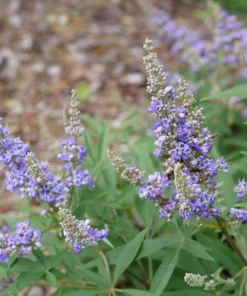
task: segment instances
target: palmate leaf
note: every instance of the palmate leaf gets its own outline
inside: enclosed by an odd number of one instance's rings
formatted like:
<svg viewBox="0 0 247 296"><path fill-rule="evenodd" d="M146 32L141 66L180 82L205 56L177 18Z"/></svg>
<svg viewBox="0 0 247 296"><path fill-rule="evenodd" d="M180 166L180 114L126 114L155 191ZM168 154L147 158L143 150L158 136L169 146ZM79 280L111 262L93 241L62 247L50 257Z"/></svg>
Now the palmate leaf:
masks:
<svg viewBox="0 0 247 296"><path fill-rule="evenodd" d="M179 248L171 250L167 256L165 258L159 267L155 274L151 284L150 292L154 293L156 296L160 296L166 287L170 279L177 264L181 247L181 245L180 244Z"/></svg>
<svg viewBox="0 0 247 296"><path fill-rule="evenodd" d="M163 248L168 247L174 247L181 244L181 236L180 236L176 234L170 234L172 235L168 235L162 238L153 239L145 240L138 255L137 259L141 259L141 258L149 256Z"/></svg>
<svg viewBox="0 0 247 296"><path fill-rule="evenodd" d="M84 269L85 270L80 270L80 273L86 280L87 281L96 285L99 286L107 287L108 283L105 278L102 278L101 276L94 272L90 270Z"/></svg>
<svg viewBox="0 0 247 296"><path fill-rule="evenodd" d="M140 250L142 244L146 233L147 233L148 229L146 228L135 237L131 242L126 245L119 257L116 264L115 271L114 269L113 281L116 282L116 281L128 267L133 261L137 255L139 250Z"/></svg>
<svg viewBox="0 0 247 296"><path fill-rule="evenodd" d="M196 236L197 240L201 242L204 246L210 249L209 253L214 259L215 257L215 261L204 266L208 269L207 273L215 272L216 269L223 266L232 274L236 273L237 272L241 269L241 263L236 253L231 250L228 245L217 239L218 238L211 237L202 233L197 233Z"/></svg>
<svg viewBox="0 0 247 296"><path fill-rule="evenodd" d="M180 273L177 280L174 280L174 278L175 274L174 274L169 282L169 289L172 285L173 289L177 289L178 285L178 281L182 280L182 281L184 285L184 275L187 271L189 273L202 274L206 274L206 269L205 271L204 265L211 265L212 261L208 262L206 262L197 257L194 256L185 250L182 249L180 253L179 259L177 264L177 268L179 268ZM188 288L187 283L185 286L186 290ZM178 287L182 287L181 283Z"/></svg>
<svg viewBox="0 0 247 296"><path fill-rule="evenodd" d="M104 281L105 282L107 287L110 287L111 285L111 275L110 270L106 267L105 262L104 263L102 258L102 261L99 262L97 268L98 268L98 272L100 276Z"/></svg>
<svg viewBox="0 0 247 296"><path fill-rule="evenodd" d="M205 250L203 246L199 243L191 239L186 239L182 247L194 256L200 258L207 260L214 261L214 258L209 255Z"/></svg>

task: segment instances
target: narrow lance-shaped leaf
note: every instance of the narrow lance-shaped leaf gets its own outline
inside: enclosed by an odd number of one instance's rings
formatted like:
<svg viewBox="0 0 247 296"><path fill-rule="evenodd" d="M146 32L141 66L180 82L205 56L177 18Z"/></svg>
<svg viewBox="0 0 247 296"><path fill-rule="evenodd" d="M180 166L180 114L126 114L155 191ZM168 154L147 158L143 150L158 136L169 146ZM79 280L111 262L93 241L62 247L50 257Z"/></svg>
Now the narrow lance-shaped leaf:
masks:
<svg viewBox="0 0 247 296"><path fill-rule="evenodd" d="M56 280L57 282L55 275L52 273L48 271L46 274L46 278L50 285L54 287L56 287Z"/></svg>
<svg viewBox="0 0 247 296"><path fill-rule="evenodd" d="M103 292L105 295L105 291L101 290L88 290L84 289L86 290L81 290L73 291L75 290L66 293L62 295L65 296L97 296L102 294Z"/></svg>
<svg viewBox="0 0 247 296"><path fill-rule="evenodd" d="M155 253L161 249L166 247L169 246L169 247L173 246L177 247L176 246L181 244L181 236L180 236L176 234L172 234L161 238L146 240L144 241L140 251L137 258L139 259L145 257L149 256Z"/></svg>
<svg viewBox="0 0 247 296"><path fill-rule="evenodd" d="M209 255L205 250L203 246L199 243L190 239L186 239L183 245L183 249L187 250L190 253L194 256L200 258L207 260L214 261L214 258Z"/></svg>
<svg viewBox="0 0 247 296"><path fill-rule="evenodd" d="M247 208L247 203L237 203L239 204L235 204L234 207L243 208Z"/></svg>
<svg viewBox="0 0 247 296"><path fill-rule="evenodd" d="M117 261L115 270L114 271L113 281L115 282L122 274L128 267L133 261L137 255L139 250L141 246L146 233L148 229L146 228L140 233L129 243L126 246L120 255Z"/></svg>
<svg viewBox="0 0 247 296"><path fill-rule="evenodd" d="M102 127L102 131L99 138L99 143L98 147L99 147L98 155L98 159L100 160L106 155L106 151L108 146L109 134L109 128L107 122L103 121Z"/></svg>
<svg viewBox="0 0 247 296"><path fill-rule="evenodd" d="M150 292L154 293L156 296L160 296L166 287L172 275L177 263L179 257L179 253L181 248L181 244L178 249L172 250L171 251L165 258L159 267L152 281L151 285Z"/></svg>
<svg viewBox="0 0 247 296"><path fill-rule="evenodd" d="M228 89L218 93L214 94L213 95L202 98L201 101L204 101L216 99L228 99L233 96L235 96L241 99L247 99L247 85L246 83Z"/></svg>
<svg viewBox="0 0 247 296"><path fill-rule="evenodd" d="M161 295L168 296L212 296L212 294L208 292L206 292L199 290L192 289L188 290L181 290L169 292L167 292Z"/></svg>
<svg viewBox="0 0 247 296"><path fill-rule="evenodd" d="M123 294L130 296L154 296L156 295L152 293L147 291L142 290L126 289L122 291L125 293Z"/></svg>

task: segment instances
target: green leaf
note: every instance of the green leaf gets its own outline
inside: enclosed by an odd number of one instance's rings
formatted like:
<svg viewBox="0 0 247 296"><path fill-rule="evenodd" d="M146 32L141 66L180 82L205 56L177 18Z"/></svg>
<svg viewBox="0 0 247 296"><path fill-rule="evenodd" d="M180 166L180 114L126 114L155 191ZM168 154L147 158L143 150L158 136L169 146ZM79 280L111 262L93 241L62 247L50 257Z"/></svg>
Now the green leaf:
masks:
<svg viewBox="0 0 247 296"><path fill-rule="evenodd" d="M65 296L97 296L102 294L103 293L105 292L101 291L100 293L100 290L85 290L87 289L83 290L71 291L62 295Z"/></svg>
<svg viewBox="0 0 247 296"><path fill-rule="evenodd" d="M107 281L105 281L105 279L100 276L94 272L93 272L89 270L84 269L79 271L80 273L86 280L99 286L106 286L107 288Z"/></svg>
<svg viewBox="0 0 247 296"><path fill-rule="evenodd" d="M0 266L0 279L6 278L7 276L7 269L2 266Z"/></svg>
<svg viewBox="0 0 247 296"><path fill-rule="evenodd" d="M126 289L125 290L121 290L127 295L134 296L156 296L156 295L150 292L142 290Z"/></svg>
<svg viewBox="0 0 247 296"><path fill-rule="evenodd" d="M116 281L128 267L133 261L137 255L139 250L141 246L146 233L147 233L148 229L146 228L135 237L131 242L127 244L122 252L119 257L117 261L116 266L114 272L113 281L116 282Z"/></svg>
<svg viewBox="0 0 247 296"><path fill-rule="evenodd" d="M235 204L234 207L243 208L247 208L247 203L237 203L239 204Z"/></svg>
<svg viewBox="0 0 247 296"><path fill-rule="evenodd" d="M105 158L107 147L108 149L109 135L109 127L106 121L103 121L102 127L102 131L100 135L99 140L98 146L99 150L98 152L99 160L102 160L104 156Z"/></svg>
<svg viewBox="0 0 247 296"><path fill-rule="evenodd" d="M140 251L138 255L137 259L141 259L141 258L149 256L153 254L161 249L166 247L168 246L170 247L181 243L181 238L179 235L173 234L172 235L168 235L162 238L153 239L147 240L144 241Z"/></svg>
<svg viewBox="0 0 247 296"><path fill-rule="evenodd" d="M84 131L84 136L86 144L86 146L88 149L89 154L94 161L96 157L96 151L94 143L93 143L91 135L89 131L87 130Z"/></svg>
<svg viewBox="0 0 247 296"><path fill-rule="evenodd" d="M181 248L181 245L178 249L172 250L171 251L165 258L159 267L155 274L151 284L150 292L154 293L157 296L161 295L164 290L166 287L172 275L177 263L179 257L179 253Z"/></svg>
<svg viewBox="0 0 247 296"><path fill-rule="evenodd" d="M85 83L80 83L82 84L79 84L76 88L78 99L82 102L83 102L87 101L90 95L90 85Z"/></svg>
<svg viewBox="0 0 247 296"><path fill-rule="evenodd" d="M50 285L54 287L56 287L56 284L57 280L54 274L48 271L47 273L46 271L46 278Z"/></svg>
<svg viewBox="0 0 247 296"><path fill-rule="evenodd" d="M202 98L201 101L204 101L216 99L221 99L223 98L228 99L233 96L237 97L241 99L247 99L247 84L245 83L228 89L213 95Z"/></svg>
<svg viewBox="0 0 247 296"><path fill-rule="evenodd" d="M38 259L41 264L45 266L45 257L42 251L38 249L34 249L33 252L34 256Z"/></svg>
<svg viewBox="0 0 247 296"><path fill-rule="evenodd" d="M57 267L61 262L65 256L65 255L69 254L65 251L63 252L61 252L55 256L46 256L45 259L45 264L46 270L49 270L54 267Z"/></svg>
<svg viewBox="0 0 247 296"><path fill-rule="evenodd" d="M115 265L117 261L118 260L120 255L124 249L126 245L122 245L122 246L114 248L114 249L109 251L105 254L107 258L109 265ZM89 268L96 267L101 260L101 258L99 257L95 259L94 259L83 265L77 269L78 271Z"/></svg>
<svg viewBox="0 0 247 296"><path fill-rule="evenodd" d="M232 251L230 247L229 246L218 239L204 234L202 233L197 233L196 236L197 240L201 242L202 245L210 249L208 252L214 259L215 257L215 261L210 264L205 265L205 268L208 268L207 273L214 273L216 269L217 269L222 266L223 266L228 269L229 272L233 275L240 270L241 266L241 263L236 253Z"/></svg>
<svg viewBox="0 0 247 296"><path fill-rule="evenodd" d="M241 154L245 155L246 157L247 155L247 151L242 151Z"/></svg>
<svg viewBox="0 0 247 296"><path fill-rule="evenodd" d="M107 287L110 287L111 285L111 277L110 270L108 270L107 266L106 268L105 261L104 263L102 258L102 261L99 262L97 268L98 268L98 272L100 276L104 281L105 282Z"/></svg>
<svg viewBox="0 0 247 296"><path fill-rule="evenodd" d="M29 286L37 281L42 277L44 273L42 272L38 272L32 271L34 272L27 272L23 273L17 278L16 282L18 290L20 290L24 288Z"/></svg>
<svg viewBox="0 0 247 296"><path fill-rule="evenodd" d="M151 157L153 156L153 150L151 150L147 142L146 141L144 142L138 143L138 145L134 146L135 153L138 155L139 164L139 168L142 170L143 170L148 174L150 174L154 172L155 170L155 168Z"/></svg>
<svg viewBox="0 0 247 296"><path fill-rule="evenodd" d="M101 125L98 123L92 118L86 114L84 114L79 117L81 117L83 122L93 129L95 131L98 133L102 132L101 131Z"/></svg>
<svg viewBox="0 0 247 296"><path fill-rule="evenodd" d="M221 187L222 196L224 197L224 202L228 207L232 207L234 203L235 194L234 194L233 190L235 186L235 181L233 180L233 176L232 169L233 171L233 166L229 168L228 174L220 174L218 180L223 183Z"/></svg>
<svg viewBox="0 0 247 296"><path fill-rule="evenodd" d="M196 257L201 258L207 260L214 261L214 258L209 255L205 250L203 246L199 243L191 239L186 239L182 247L186 250L191 254Z"/></svg>
<svg viewBox="0 0 247 296"><path fill-rule="evenodd" d="M13 283L10 287L3 292L2 291L2 296L4 295L9 296L17 296L19 295L18 290L16 284L17 283Z"/></svg>
<svg viewBox="0 0 247 296"><path fill-rule="evenodd" d="M183 270L182 281L184 282L183 278L185 272L199 274L205 274L206 272L206 270L204 268L204 264L211 264L211 262L209 263L201 260L201 259L194 256L189 253L185 250L181 249L177 266L180 270ZM169 283L169 289L173 281L174 276L173 275ZM178 287L176 283L178 281L175 281L175 285L174 288L177 289L177 287ZM182 289L183 288L182 285L178 286ZM187 289L188 288L187 283L185 289ZM179 278L180 278L181 281L181 275Z"/></svg>
<svg viewBox="0 0 247 296"><path fill-rule="evenodd" d="M210 293L199 290L198 290L192 289L194 290L181 290L169 292L167 292L161 295L164 296L212 296L212 294Z"/></svg>
<svg viewBox="0 0 247 296"><path fill-rule="evenodd" d="M41 271L43 266L41 265L39 261L33 261L29 259L25 258L18 258L12 266L10 270L13 272L26 272L35 270L36 271Z"/></svg>

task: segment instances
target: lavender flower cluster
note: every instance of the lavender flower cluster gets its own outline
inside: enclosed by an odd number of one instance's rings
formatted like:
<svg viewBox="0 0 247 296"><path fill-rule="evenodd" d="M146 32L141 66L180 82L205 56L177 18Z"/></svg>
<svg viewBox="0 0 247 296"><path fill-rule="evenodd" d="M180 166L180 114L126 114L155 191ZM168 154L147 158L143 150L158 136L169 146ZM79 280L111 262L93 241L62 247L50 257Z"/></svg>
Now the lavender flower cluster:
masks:
<svg viewBox="0 0 247 296"><path fill-rule="evenodd" d="M152 175L148 176L148 179L142 182L139 191L140 197L151 201L160 208L160 217L170 219L176 212L187 221L193 216L198 219L203 218L207 218L211 219L220 214L220 209L213 207L218 192L217 177L220 172L227 172L228 166L223 157L215 161L209 157L209 153L213 145L212 141L213 137L207 128L201 128L204 120L202 113L202 109L195 105L195 100L186 83L184 80L179 80L179 85L177 89L171 86L167 85L167 75L163 71L163 67L157 63L157 55L151 52L153 48L150 40L146 40L144 47L148 54L144 58L144 62L148 75L147 79L148 83L147 90L152 96L149 111L155 119L154 128L157 139L155 143L157 147L154 152L155 156L164 160L164 164L167 169L165 172L156 172ZM172 189L172 193L169 198L168 194Z"/></svg>
<svg viewBox="0 0 247 296"><path fill-rule="evenodd" d="M215 161L211 158L209 154L213 146L213 135L209 132L208 128L201 128L204 118L202 114L202 109L195 105L195 100L193 95L188 89L188 85L184 80L180 79L176 88L167 84L167 74L163 72L163 67L157 63L157 54L152 52L153 49L151 40L146 40L144 47L148 54L143 59L148 74L147 81L147 90L151 95L151 102L149 107L149 111L154 118L154 131L157 138L154 144L158 147L153 151L155 156L162 159L164 165L167 169L163 172L156 172L152 175L148 176L147 180L142 181L144 173L138 169L124 164L123 160L112 152L108 150L108 158L112 164L121 175L122 178L128 180L134 185L140 186L139 191L140 198L149 200L159 207L160 211L160 217L170 219L173 215L177 213L187 221L193 216L197 219L206 218L211 219L220 215L220 208L214 206L219 190L219 186L217 183L217 177L220 172L227 173L228 169L228 165L223 157ZM247 222L247 210L231 208L230 213L234 220ZM237 193L237 197L241 199L247 196L247 181L241 180L236 189Z"/></svg>
<svg viewBox="0 0 247 296"><path fill-rule="evenodd" d="M215 161L210 158L209 153L213 145L212 136L207 128L200 129L204 119L202 113L202 109L195 105L195 100L185 81L180 80L178 89L166 85L166 75L163 71L162 66L158 64L156 54L151 52L152 48L151 42L147 40L143 48L147 51L147 56L144 57L144 62L148 75L148 82L147 91L151 94L152 98L149 109L155 120L154 127L157 138L155 143L157 147L154 152L154 155L165 160L164 165L168 168L166 172L162 173L156 173L143 182L140 189L140 197L151 200L160 207L160 213L161 217L169 218L176 212L186 220L193 216L197 218L212 218L220 214L220 210L212 207L216 199L218 186L216 180L219 172L227 172L228 165L223 158ZM172 183L175 188L170 199L165 193L168 189L172 187Z"/></svg>
<svg viewBox="0 0 247 296"><path fill-rule="evenodd" d="M63 151L58 156L64 163L64 167L66 171L66 179L68 186L72 186L81 187L85 185L89 185L94 187L94 183L92 179L88 170L81 167L84 163L87 152L87 148L81 145L77 145L78 137L82 136L84 130L85 129L81 127L79 115L80 113L78 109L79 102L78 102L75 91L73 91L71 99L70 107L68 112L70 117L69 122L65 129L66 134L70 136L62 141L62 147Z"/></svg>
<svg viewBox="0 0 247 296"><path fill-rule="evenodd" d="M35 248L41 248L42 245L41 240L42 235L40 231L32 228L29 221L24 221L26 222L21 222L16 224L16 229L13 233L8 226L4 225L0 233L0 262L7 263L9 259L8 256L15 254L19 256L23 256L30 255L34 247Z"/></svg>
<svg viewBox="0 0 247 296"><path fill-rule="evenodd" d="M34 200L40 204L46 203L48 207L41 211L41 214L57 213L66 238L66 242L73 243L74 248L77 253L81 252L86 246L96 245L98 241L107 237L109 229L101 230L94 229L90 227L90 220L80 221L75 219L68 209L62 208L68 206L68 201L72 198L70 189L74 187L81 187L87 185L94 187L94 183L87 169L82 168L87 152L87 148L76 143L79 137L82 135L84 129L81 126L78 107L78 102L75 91L73 91L69 110L69 121L64 130L70 136L62 141L62 145L63 151L57 156L64 161L65 172L64 176L57 176L50 172L46 163L42 162L36 158L35 154L30 151L29 145L22 142L21 139L12 137L8 129L0 124L0 163L6 170L6 189L11 192L15 192L19 194L20 198ZM34 246L41 248L41 232L31 228L29 222L25 222L16 224L16 231L12 233L4 226L0 238L0 261L4 262L8 262L8 255L15 253L20 256L30 254Z"/></svg>
<svg viewBox="0 0 247 296"><path fill-rule="evenodd" d="M212 38L209 40L202 38L194 31L186 27L180 25L174 20L163 10L159 10L153 15L152 19L155 24L161 28L158 35L160 40L171 46L170 52L179 57L180 61L189 65L191 71L196 72L204 69L209 70L216 66L219 58L223 64L233 66L237 68L241 68L241 76L243 79L247 79L247 58L246 54L247 44L247 30L244 26L244 23L238 19L235 15L230 15L227 11L219 9L217 6L213 6L213 10L216 26L211 30L212 34Z"/></svg>
<svg viewBox="0 0 247 296"><path fill-rule="evenodd" d="M81 253L85 247L90 246L94 246L98 244L98 242L108 237L108 228L103 229L101 230L95 229L90 226L91 222L88 218L85 221L76 219L76 217L72 215L69 209L60 208L58 214L61 227L62 227L66 242L73 247L76 253Z"/></svg>
<svg viewBox="0 0 247 296"><path fill-rule="evenodd" d="M0 161L7 169L6 180L6 189L11 192L16 191L22 199L32 199L40 203L45 202L49 203L51 207L57 207L66 203L68 198L68 189L66 184L61 179L61 177L55 176L50 172L48 170L47 164L40 162L30 150L29 145L25 143L24 144L20 138L15 138L11 137L9 130L0 124Z"/></svg>

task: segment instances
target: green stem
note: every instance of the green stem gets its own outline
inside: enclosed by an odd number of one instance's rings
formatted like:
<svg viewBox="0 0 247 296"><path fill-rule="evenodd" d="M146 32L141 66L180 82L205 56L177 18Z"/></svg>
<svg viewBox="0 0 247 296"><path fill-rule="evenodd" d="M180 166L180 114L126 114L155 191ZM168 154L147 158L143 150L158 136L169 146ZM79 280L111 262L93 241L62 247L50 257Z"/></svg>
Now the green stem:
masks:
<svg viewBox="0 0 247 296"><path fill-rule="evenodd" d="M42 233L48 232L49 231L53 229L57 224L58 223L54 223L52 224L42 231Z"/></svg>
<svg viewBox="0 0 247 296"><path fill-rule="evenodd" d="M75 186L73 186L71 190L70 197L68 205L68 210L70 208L73 196Z"/></svg>
<svg viewBox="0 0 247 296"><path fill-rule="evenodd" d="M152 282L153 274L153 265L152 258L148 257L148 261L149 271L149 282L151 283Z"/></svg>

